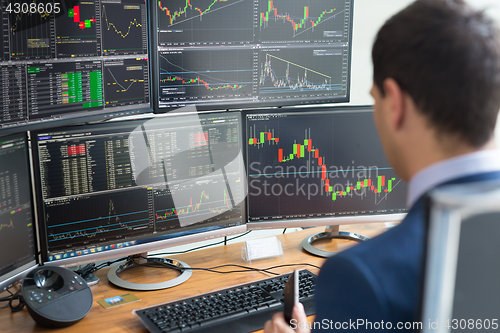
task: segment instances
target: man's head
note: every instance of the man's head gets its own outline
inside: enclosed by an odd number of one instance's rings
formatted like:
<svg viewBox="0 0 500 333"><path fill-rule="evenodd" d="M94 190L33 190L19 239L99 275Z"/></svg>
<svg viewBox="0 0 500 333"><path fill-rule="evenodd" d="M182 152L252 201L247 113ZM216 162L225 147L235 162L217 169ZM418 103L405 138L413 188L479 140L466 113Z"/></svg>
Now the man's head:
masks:
<svg viewBox="0 0 500 333"><path fill-rule="evenodd" d="M406 127L404 122L410 120L424 126L423 136L431 133L436 142L446 144L451 148L457 144L467 146L472 150L481 148L492 139L500 104L500 47L497 29L493 22L481 12L474 11L461 0L418 0L388 20L378 33L372 52L372 57L374 68L374 85L372 92L376 100L375 117L381 138L391 163L398 164L395 154L400 154L401 147L397 141L404 138L397 136L411 133L412 126ZM404 110L397 115L398 107L414 109L418 113L408 116ZM384 108L394 109L390 113L391 121L379 109ZM404 170L400 170L404 179L412 175ZM404 130L405 132L394 135L391 130ZM408 141L416 144L416 139L412 138Z"/></svg>

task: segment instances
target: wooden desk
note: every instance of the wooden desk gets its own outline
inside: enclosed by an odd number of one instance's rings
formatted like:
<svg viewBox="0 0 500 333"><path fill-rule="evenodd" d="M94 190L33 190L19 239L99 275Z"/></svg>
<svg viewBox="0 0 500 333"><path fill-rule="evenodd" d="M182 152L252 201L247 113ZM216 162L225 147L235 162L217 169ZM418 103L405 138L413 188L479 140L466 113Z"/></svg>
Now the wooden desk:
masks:
<svg viewBox="0 0 500 333"><path fill-rule="evenodd" d="M145 292L124 290L109 283L106 276L108 269L104 269L97 272L97 276L101 279L98 284L91 286L94 298L94 304L88 315L78 323L63 329L52 330L38 327L25 309L16 313L11 313L10 308L0 309L0 332L41 332L56 331L61 333L66 332L98 333L107 332L148 332L133 314L132 310L167 302L240 284L267 278L265 274L254 272L223 274L201 271L194 271L190 279L181 285L169 289ZM301 245L302 239L314 233L324 231L324 227L319 227L277 236L282 242L284 253L284 260L277 258L254 261L251 266L258 268L264 268L276 265L296 263L306 263L321 266L326 259L313 256L302 250ZM241 259L242 242L202 250L171 257L188 263L192 267L210 267L225 264L236 264L250 266ZM158 282L169 278L176 274L167 269L143 268L137 268L120 275L131 282ZM113 308L105 309L96 302L100 300L125 294L131 292L142 300ZM385 230L385 224L375 224L343 226L341 230L357 232L372 237L376 236ZM340 251L357 243L343 240L331 240L317 246L323 249L334 251ZM293 267L284 267L273 271L277 273L284 273L292 271ZM318 269L308 266L300 266L296 268L306 268L318 275Z"/></svg>

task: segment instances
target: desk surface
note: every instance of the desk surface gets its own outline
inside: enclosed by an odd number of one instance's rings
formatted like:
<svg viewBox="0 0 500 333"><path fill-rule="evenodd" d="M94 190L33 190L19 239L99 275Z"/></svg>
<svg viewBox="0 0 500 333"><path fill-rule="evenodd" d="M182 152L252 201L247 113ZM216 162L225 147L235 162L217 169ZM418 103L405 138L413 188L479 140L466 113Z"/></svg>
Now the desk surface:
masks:
<svg viewBox="0 0 500 333"><path fill-rule="evenodd" d="M94 333L109 332L148 332L132 313L134 309L142 308L224 288L267 278L265 274L254 272L223 274L201 271L194 271L190 279L181 285L165 290L141 292L124 290L109 283L106 276L108 269L102 269L95 274L101 279L98 284L91 286L94 298L94 304L89 314L78 323L63 329L57 329L57 332L90 332ZM284 253L284 260L277 258L258 260L252 263L251 267L262 268L284 264L306 263L321 266L326 259L311 255L301 249L301 239L316 232L324 231L324 228L314 228L277 236L282 242ZM240 242L170 257L186 262L192 267L210 267L225 264L236 264L250 266L241 259L241 248L244 244ZM46 332L51 330L42 328L36 325L25 309L13 314L8 307L0 311L1 332ZM173 277L175 273L167 269L145 268L137 268L123 273L121 277L132 282L156 282ZM130 292L139 297L140 301L106 309L96 303L100 300L129 293ZM385 224L373 224L342 226L340 230L358 232L373 238L385 230ZM316 247L331 251L340 251L355 244L355 242L340 240L331 240L318 245ZM297 269L306 268L317 275L320 270L309 266L298 266ZM277 273L284 273L289 272L294 268L284 267L273 271Z"/></svg>

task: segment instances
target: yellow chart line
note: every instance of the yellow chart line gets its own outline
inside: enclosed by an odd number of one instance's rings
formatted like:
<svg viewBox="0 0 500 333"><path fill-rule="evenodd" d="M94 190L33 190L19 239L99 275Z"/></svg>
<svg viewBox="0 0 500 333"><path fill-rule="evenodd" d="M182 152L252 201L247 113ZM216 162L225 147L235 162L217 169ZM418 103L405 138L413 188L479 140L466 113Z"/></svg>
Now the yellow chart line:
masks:
<svg viewBox="0 0 500 333"><path fill-rule="evenodd" d="M297 64L291 62L280 58L272 55L270 54L265 54L268 56L278 59L278 60L286 62L298 67L312 72L317 74L328 78L331 79L331 77L313 70Z"/></svg>
<svg viewBox="0 0 500 333"><path fill-rule="evenodd" d="M106 23L107 28L108 32L113 26L113 28L117 34L121 36L122 38L126 38L129 34L131 30L132 26L141 27L143 25L137 22L137 19L133 18L135 19L129 23L128 31L124 36L122 32L122 31L117 29L114 23L110 22L108 22L107 14L105 6L103 4L103 12Z"/></svg>

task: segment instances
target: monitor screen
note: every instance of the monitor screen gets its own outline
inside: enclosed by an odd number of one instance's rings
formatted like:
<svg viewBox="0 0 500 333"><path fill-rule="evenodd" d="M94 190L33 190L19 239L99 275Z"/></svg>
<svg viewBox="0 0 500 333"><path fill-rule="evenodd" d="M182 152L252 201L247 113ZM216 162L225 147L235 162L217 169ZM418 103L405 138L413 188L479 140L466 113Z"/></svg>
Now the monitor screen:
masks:
<svg viewBox="0 0 500 333"><path fill-rule="evenodd" d="M26 133L3 137L0 141L0 254L0 292L9 287L15 282L23 278L25 274L37 264L35 245L35 236L32 203L32 194L29 168L28 149Z"/></svg>
<svg viewBox="0 0 500 333"><path fill-rule="evenodd" d="M345 102L349 101L352 27L353 11L353 0L323 0L309 1L285 0L228 0L224 1L174 0L174 1L155 1L155 32L156 60L153 80L157 85L154 96L159 112L165 112L181 106L194 105L200 110L214 110L322 103Z"/></svg>
<svg viewBox="0 0 500 333"><path fill-rule="evenodd" d="M339 224L369 221L384 221L401 218L406 211L406 185L395 173L386 159L374 125L372 107L347 107L345 108L334 108L318 111L307 109L299 112L259 113L248 113L246 117L246 140L248 183L248 228L291 226L306 226Z"/></svg>
<svg viewBox="0 0 500 333"><path fill-rule="evenodd" d="M0 82L4 90L0 97L0 105L3 109L0 118L0 134L18 131L20 126L29 129L45 128L57 121L59 125L151 111L150 96L150 85L148 21L148 12L146 0L62 0L33 2L1 1L1 23Z"/></svg>
<svg viewBox="0 0 500 333"><path fill-rule="evenodd" d="M100 260L159 249L176 244L212 238L245 231L245 180L243 158L241 151L241 113L188 114L163 116L146 119L60 128L37 132L34 136L35 148L36 181L39 188L39 208L42 254L42 260L62 265Z"/></svg>

